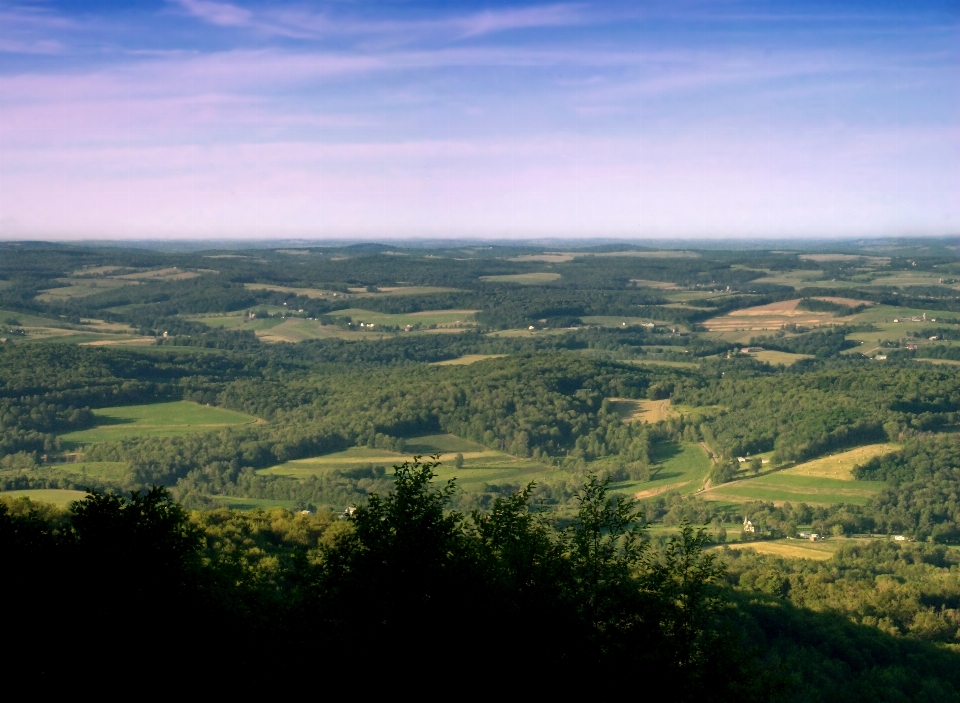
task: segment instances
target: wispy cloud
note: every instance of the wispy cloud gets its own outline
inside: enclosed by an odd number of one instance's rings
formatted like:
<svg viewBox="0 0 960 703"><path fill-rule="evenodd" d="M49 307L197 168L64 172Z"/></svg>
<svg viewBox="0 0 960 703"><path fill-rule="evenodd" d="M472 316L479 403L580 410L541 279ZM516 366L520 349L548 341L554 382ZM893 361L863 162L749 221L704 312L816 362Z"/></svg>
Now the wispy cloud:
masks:
<svg viewBox="0 0 960 703"><path fill-rule="evenodd" d="M199 18L214 25L226 27L235 27L250 26L253 20L253 13L248 10L229 3L217 2L210 0L175 0L176 4L192 16Z"/></svg>
<svg viewBox="0 0 960 703"><path fill-rule="evenodd" d="M392 35L410 40L432 36L450 39L478 37L511 30L557 27L583 24L592 21L585 5L564 3L466 13L451 13L441 17L409 19L372 20L347 16L338 16L296 8L268 6L250 9L229 3L210 0L167 0L188 15L220 27L244 28L265 34L297 38L317 38L337 35L358 37Z"/></svg>

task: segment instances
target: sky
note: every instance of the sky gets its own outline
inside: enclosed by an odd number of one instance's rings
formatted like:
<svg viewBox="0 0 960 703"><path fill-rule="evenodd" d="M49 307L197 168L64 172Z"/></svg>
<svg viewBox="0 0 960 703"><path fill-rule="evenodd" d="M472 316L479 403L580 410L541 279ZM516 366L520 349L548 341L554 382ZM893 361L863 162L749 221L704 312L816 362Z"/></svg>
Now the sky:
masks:
<svg viewBox="0 0 960 703"><path fill-rule="evenodd" d="M99 0L0 2L0 238L328 238L483 237L757 238L960 234L960 4L955 0L812 2L738 0L526 3L510 2L350 1Z"/></svg>

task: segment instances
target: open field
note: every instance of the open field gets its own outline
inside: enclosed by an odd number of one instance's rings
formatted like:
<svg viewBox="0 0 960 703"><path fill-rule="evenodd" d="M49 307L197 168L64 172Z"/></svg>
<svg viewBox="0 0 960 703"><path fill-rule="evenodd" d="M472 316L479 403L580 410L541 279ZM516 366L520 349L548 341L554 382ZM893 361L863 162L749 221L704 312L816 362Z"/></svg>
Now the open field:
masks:
<svg viewBox="0 0 960 703"><path fill-rule="evenodd" d="M455 288L432 286L406 286L382 287L376 293L368 292L363 288L348 294L317 288L302 288L264 284L246 283L245 287L254 290L266 290L291 293L298 295L316 299L337 297L346 299L385 296L422 295L437 293L456 292L460 289Z"/></svg>
<svg viewBox="0 0 960 703"><path fill-rule="evenodd" d="M916 309L883 305L878 305L867 309L849 319L858 323L870 322L875 323L891 323L900 325L921 324L926 325L936 319L942 317L955 318L959 316L954 312L923 309ZM922 318L921 322L915 323L905 322L893 323L894 319L909 319L914 317ZM924 314L927 318L926 322L922 321ZM903 329L912 329L907 326Z"/></svg>
<svg viewBox="0 0 960 703"><path fill-rule="evenodd" d="M46 289L36 296L36 300L43 302L59 302L71 299L84 297L129 285L136 285L137 281L130 281L105 278L101 279L59 279L58 282L67 284L62 287Z"/></svg>
<svg viewBox="0 0 960 703"><path fill-rule="evenodd" d="M945 276L936 273L926 272L897 271L888 273L880 273L873 278L871 284L875 286L907 287L912 286L921 286L940 285L957 287L956 276ZM941 279L945 282L940 283Z"/></svg>
<svg viewBox="0 0 960 703"><path fill-rule="evenodd" d="M169 267L167 268L150 270L133 273L116 275L111 277L116 280L125 280L164 281L186 280L198 277L202 274L195 271L189 271L181 269L177 267Z"/></svg>
<svg viewBox="0 0 960 703"><path fill-rule="evenodd" d="M960 366L960 361L955 360L941 359L932 359L920 358L915 360L917 361L934 364L944 365L951 366Z"/></svg>
<svg viewBox="0 0 960 703"><path fill-rule="evenodd" d="M629 363L639 365L649 365L666 366L678 368L695 368L699 366L699 362L673 361L645 358L640 359L633 359L626 361Z"/></svg>
<svg viewBox="0 0 960 703"><path fill-rule="evenodd" d="M679 290L679 286L677 284L665 281L660 281L644 279L631 279L631 281L637 288L649 288L661 290Z"/></svg>
<svg viewBox="0 0 960 703"><path fill-rule="evenodd" d="M723 546L735 550L750 549L758 553L787 558L826 560L832 557L843 545L851 540L833 538L816 542L798 539L786 539L771 541L741 542L730 542ZM715 547L711 549L723 549L723 547Z"/></svg>
<svg viewBox="0 0 960 703"><path fill-rule="evenodd" d="M417 325L427 326L434 325L447 327L462 326L473 326L475 310L447 310L425 311L413 313L397 314L374 312L357 308L349 308L328 313L330 317L350 317L355 324L362 322L367 325L371 324L375 326L392 326L401 327Z"/></svg>
<svg viewBox="0 0 960 703"><path fill-rule="evenodd" d="M225 508L233 510L247 511L256 509L265 510L272 508L283 508L287 510L294 510L297 501L278 499L264 499L216 495L211 495L210 498L216 503Z"/></svg>
<svg viewBox="0 0 960 703"><path fill-rule="evenodd" d="M663 258L701 258L700 252L685 250L650 250L646 251L630 250L598 253L594 254L578 254L578 256L615 257Z"/></svg>
<svg viewBox="0 0 960 703"><path fill-rule="evenodd" d="M145 339L153 339L136 336L132 327L121 323L109 323L103 320L90 318L82 318L83 324L75 324L54 319L0 310L0 326L10 328L19 329L23 334L4 333L0 335L12 341L51 341L77 343L99 342L112 340L118 343L146 343Z"/></svg>
<svg viewBox="0 0 960 703"><path fill-rule="evenodd" d="M874 305L874 302L846 297L830 296L813 296L813 299L833 303L840 305L844 305L848 307L856 307L861 305L868 306L868 307Z"/></svg>
<svg viewBox="0 0 960 703"><path fill-rule="evenodd" d="M533 460L517 457L498 451L490 450L476 443L448 434L417 437L409 439L403 453L357 446L337 453L304 459L293 460L277 466L259 470L257 474L302 477L322 474L334 470L348 470L370 465L386 467L388 476L392 466L409 459L416 454L428 456L439 452L442 465L435 471L438 481L444 481L456 477L459 485L467 486L486 483L507 482L520 484L557 473L556 469ZM456 469L454 462L457 453L463 454L464 464L463 469Z"/></svg>
<svg viewBox="0 0 960 703"><path fill-rule="evenodd" d="M738 480L705 490L700 495L706 500L719 500L731 502L748 502L758 500L771 501L778 504L785 502L827 505L841 503L864 504L886 485L882 482L843 480L818 476L789 474L785 471L777 471L752 478Z"/></svg>
<svg viewBox="0 0 960 703"><path fill-rule="evenodd" d="M23 498L28 498L33 501L45 502L62 507L66 507L72 502L84 499L88 495L85 491L81 491L62 489L28 489L24 490L13 490L0 492L0 496L4 496L12 499Z"/></svg>
<svg viewBox="0 0 960 703"><path fill-rule="evenodd" d="M670 405L669 399L659 400L610 398L612 410L619 415L623 421L628 422L636 421L653 423L673 417L677 414Z"/></svg>
<svg viewBox="0 0 960 703"><path fill-rule="evenodd" d="M110 481L119 481L125 477L128 466L126 462L78 462L76 463L52 464L43 467L72 474Z"/></svg>
<svg viewBox="0 0 960 703"><path fill-rule="evenodd" d="M311 339L340 339L356 341L370 339L377 339L390 332L373 328L360 327L345 329L336 325L323 325L318 321L299 316L292 315L285 318L276 318L259 317L252 319L248 318L244 312L233 314L201 315L188 318L216 328L244 331L253 331L261 341L271 343L287 342L294 343Z"/></svg>
<svg viewBox="0 0 960 703"><path fill-rule="evenodd" d="M710 460L699 444L666 442L655 445L651 458L657 465L650 481L629 481L612 484L611 490L621 493L628 493L639 499L647 498L671 491L677 491L683 494L693 493L701 488L709 473L711 466Z"/></svg>
<svg viewBox="0 0 960 703"><path fill-rule="evenodd" d="M517 274L486 276L481 276L480 280L488 282L505 283L514 283L522 285L534 285L546 283L559 279L562 274L549 272L535 272L533 273Z"/></svg>
<svg viewBox="0 0 960 703"><path fill-rule="evenodd" d="M562 253L545 253L541 254L522 255L508 258L507 260L519 262L528 261L539 261L549 263L562 263L570 261L576 257L572 254Z"/></svg>
<svg viewBox="0 0 960 703"><path fill-rule="evenodd" d="M802 463L779 472L783 475L810 476L849 481L855 481L852 470L856 465L862 464L875 457L884 455L899 449L899 445L888 443L879 443L858 447L854 449Z"/></svg>
<svg viewBox="0 0 960 703"><path fill-rule="evenodd" d="M72 446L144 436L174 436L188 433L208 431L258 421L253 417L236 411L200 405L189 401L177 401L144 405L124 406L94 410L94 414L102 424L90 429L72 432L61 436L63 443Z"/></svg>
<svg viewBox="0 0 960 703"><path fill-rule="evenodd" d="M607 327L614 327L623 328L642 325L652 323L660 327L680 328L681 326L677 324L651 318L622 316L585 316L580 319L586 324Z"/></svg>
<svg viewBox="0 0 960 703"><path fill-rule="evenodd" d="M764 350L762 351L749 353L749 356L759 361L773 365L780 365L789 366L801 360L806 359L813 358L812 355L804 354L799 354L770 350Z"/></svg>
<svg viewBox="0 0 960 703"><path fill-rule="evenodd" d="M777 330L790 323L808 326L837 323L834 316L828 313L815 313L798 309L800 298L733 311L729 314L705 320L704 325L712 332L744 330Z"/></svg>
<svg viewBox="0 0 960 703"><path fill-rule="evenodd" d="M469 354L456 358L432 363L431 365L443 366L458 365L469 365L479 361L495 358L501 358L507 355L503 354Z"/></svg>

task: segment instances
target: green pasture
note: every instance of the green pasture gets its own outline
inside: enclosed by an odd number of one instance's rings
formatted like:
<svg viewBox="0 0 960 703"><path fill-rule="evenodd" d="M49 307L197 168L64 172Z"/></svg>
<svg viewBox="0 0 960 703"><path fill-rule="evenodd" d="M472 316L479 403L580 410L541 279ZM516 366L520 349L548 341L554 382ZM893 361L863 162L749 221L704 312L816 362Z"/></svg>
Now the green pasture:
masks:
<svg viewBox="0 0 960 703"><path fill-rule="evenodd" d="M83 491L60 489L27 489L25 490L18 490L4 491L0 492L0 496L4 496L12 499L27 498L32 501L45 502L61 507L67 507L70 503L84 499L88 494Z"/></svg>
<svg viewBox="0 0 960 703"><path fill-rule="evenodd" d="M627 363L639 365L653 365L666 366L678 368L694 368L699 366L699 363L695 362L659 360L648 358L642 358L636 359L627 360Z"/></svg>
<svg viewBox="0 0 960 703"><path fill-rule="evenodd" d="M533 272L531 273L504 275L481 276L480 280L488 282L507 283L513 283L523 285L536 285L551 282L560 278L562 274L550 272Z"/></svg>
<svg viewBox="0 0 960 703"><path fill-rule="evenodd" d="M893 272L878 272L871 281L872 285L881 286L901 287L920 286L942 285L955 288L956 283L949 283L957 280L957 276L945 276L941 274L928 272L897 271ZM942 278L945 283L938 283Z"/></svg>
<svg viewBox="0 0 960 703"><path fill-rule="evenodd" d="M419 324L425 326L435 324L439 326L462 325L474 325L474 310L447 310L427 311L404 314L393 314L376 312L355 308L349 308L328 313L332 317L350 317L355 325L361 322L378 326L393 326L402 327Z"/></svg>
<svg viewBox="0 0 960 703"><path fill-rule="evenodd" d="M935 319L943 317L953 318L958 316L955 312L897 307L885 305L876 305L868 308L849 319L855 323L872 323L876 324L883 323L889 323L895 327L899 327L903 329L912 329L918 326L927 326L941 323L933 323L931 318ZM922 317L925 313L927 317L927 322L907 322L893 323L893 319L899 319L915 317Z"/></svg>
<svg viewBox="0 0 960 703"><path fill-rule="evenodd" d="M234 510L246 511L259 509L264 510L272 508L283 508L291 511L295 509L296 501L291 500L250 498L218 495L211 495L210 498L222 507Z"/></svg>
<svg viewBox="0 0 960 703"><path fill-rule="evenodd" d="M43 290L35 299L42 302L60 302L71 299L85 297L129 285L136 285L135 281L112 279L97 279L82 278L78 279L61 279L57 280L65 286Z"/></svg>
<svg viewBox="0 0 960 703"><path fill-rule="evenodd" d="M556 474L558 470L535 460L517 457L498 451L490 450L474 442L448 434L441 434L410 438L403 453L365 447L354 447L343 451L311 458L292 460L277 466L259 470L257 474L300 478L327 473L334 470L349 470L369 465L384 466L390 476L392 466L411 459L415 455L428 456L439 453L442 464L435 471L438 481L445 481L451 478L457 478L458 484L464 486L487 483L524 483ZM464 467L458 470L454 464L456 453L464 454Z"/></svg>
<svg viewBox="0 0 960 703"><path fill-rule="evenodd" d="M48 468L76 475L82 477L86 476L95 479L116 482L121 481L127 476L128 464L124 462L76 462L78 463L51 464Z"/></svg>
<svg viewBox="0 0 960 703"><path fill-rule="evenodd" d="M680 326L678 324L644 317L615 316L585 316L580 318L585 324L596 325L606 327L616 327L625 328L644 324L653 323L660 327L667 327L676 328Z"/></svg>
<svg viewBox="0 0 960 703"><path fill-rule="evenodd" d="M47 318L16 312L4 310L0 310L0 326L40 327L58 327L63 326L65 329L72 326L67 323L63 323L51 318Z"/></svg>
<svg viewBox="0 0 960 703"><path fill-rule="evenodd" d="M774 472L754 478L741 480L722 485L704 492L701 497L708 500L722 500L734 502L765 501L817 504L834 504L841 503L864 504L885 486L884 482L852 481L813 476L791 475L781 472Z"/></svg>
<svg viewBox="0 0 960 703"><path fill-rule="evenodd" d="M99 423L95 428L68 433L61 436L64 446L74 446L109 441L116 441L132 437L157 436L176 436L189 433L206 431L255 422L256 418L236 411L200 405L189 401L176 401L164 403L98 409L93 411Z"/></svg>
<svg viewBox="0 0 960 703"><path fill-rule="evenodd" d="M711 463L700 444L664 442L655 445L651 459L656 465L651 481L628 481L614 484L611 489L620 493L629 493L641 498L647 498L663 493L675 491L684 494L694 493L701 488L711 469Z"/></svg>

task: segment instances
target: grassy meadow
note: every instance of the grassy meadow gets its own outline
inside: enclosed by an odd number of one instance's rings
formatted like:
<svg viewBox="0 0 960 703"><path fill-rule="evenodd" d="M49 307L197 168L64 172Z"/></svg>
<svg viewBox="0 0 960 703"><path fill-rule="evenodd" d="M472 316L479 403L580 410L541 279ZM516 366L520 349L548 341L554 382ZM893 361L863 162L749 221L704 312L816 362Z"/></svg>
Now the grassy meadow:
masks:
<svg viewBox="0 0 960 703"><path fill-rule="evenodd" d="M236 411L200 405L189 401L176 401L164 403L98 409L93 411L100 424L94 428L63 434L61 439L65 447L72 447L99 442L116 441L132 437L159 436L174 436L189 433L207 431L256 422L256 418Z"/></svg>
<svg viewBox="0 0 960 703"><path fill-rule="evenodd" d="M417 455L428 456L439 453L442 465L435 470L438 481L445 481L451 478L457 478L458 484L465 487L475 484L498 482L524 483L558 473L555 468L531 459L517 457L498 451L488 449L476 443L448 434L436 434L408 439L403 453L365 447L355 447L339 452L310 458L294 460L256 472L266 476L285 476L302 478L313 475L319 475L335 470L349 470L369 465L384 466L389 474L391 467ZM454 464L457 453L463 454L464 466L458 470Z"/></svg>
<svg viewBox="0 0 960 703"><path fill-rule="evenodd" d="M659 494L674 491L684 494L694 493L701 488L711 469L711 463L700 444L666 442L655 445L651 458L657 465L651 481L628 481L615 484L612 489L620 493L629 493L640 499L652 497Z"/></svg>
<svg viewBox="0 0 960 703"><path fill-rule="evenodd" d="M378 326L393 326L400 327L411 326L419 324L425 326L433 325L450 327L455 325L466 326L475 324L474 318L475 310L440 310L401 314L380 313L356 308L350 308L329 313L329 317L350 317L355 324L361 322Z"/></svg>
<svg viewBox="0 0 960 703"><path fill-rule="evenodd" d="M816 476L789 474L785 471L778 471L754 478L738 480L708 489L701 494L704 499L732 502L747 502L760 500L778 503L786 502L797 503L802 502L813 505L826 505L842 503L864 504L874 495L886 485L882 482L854 481Z"/></svg>

